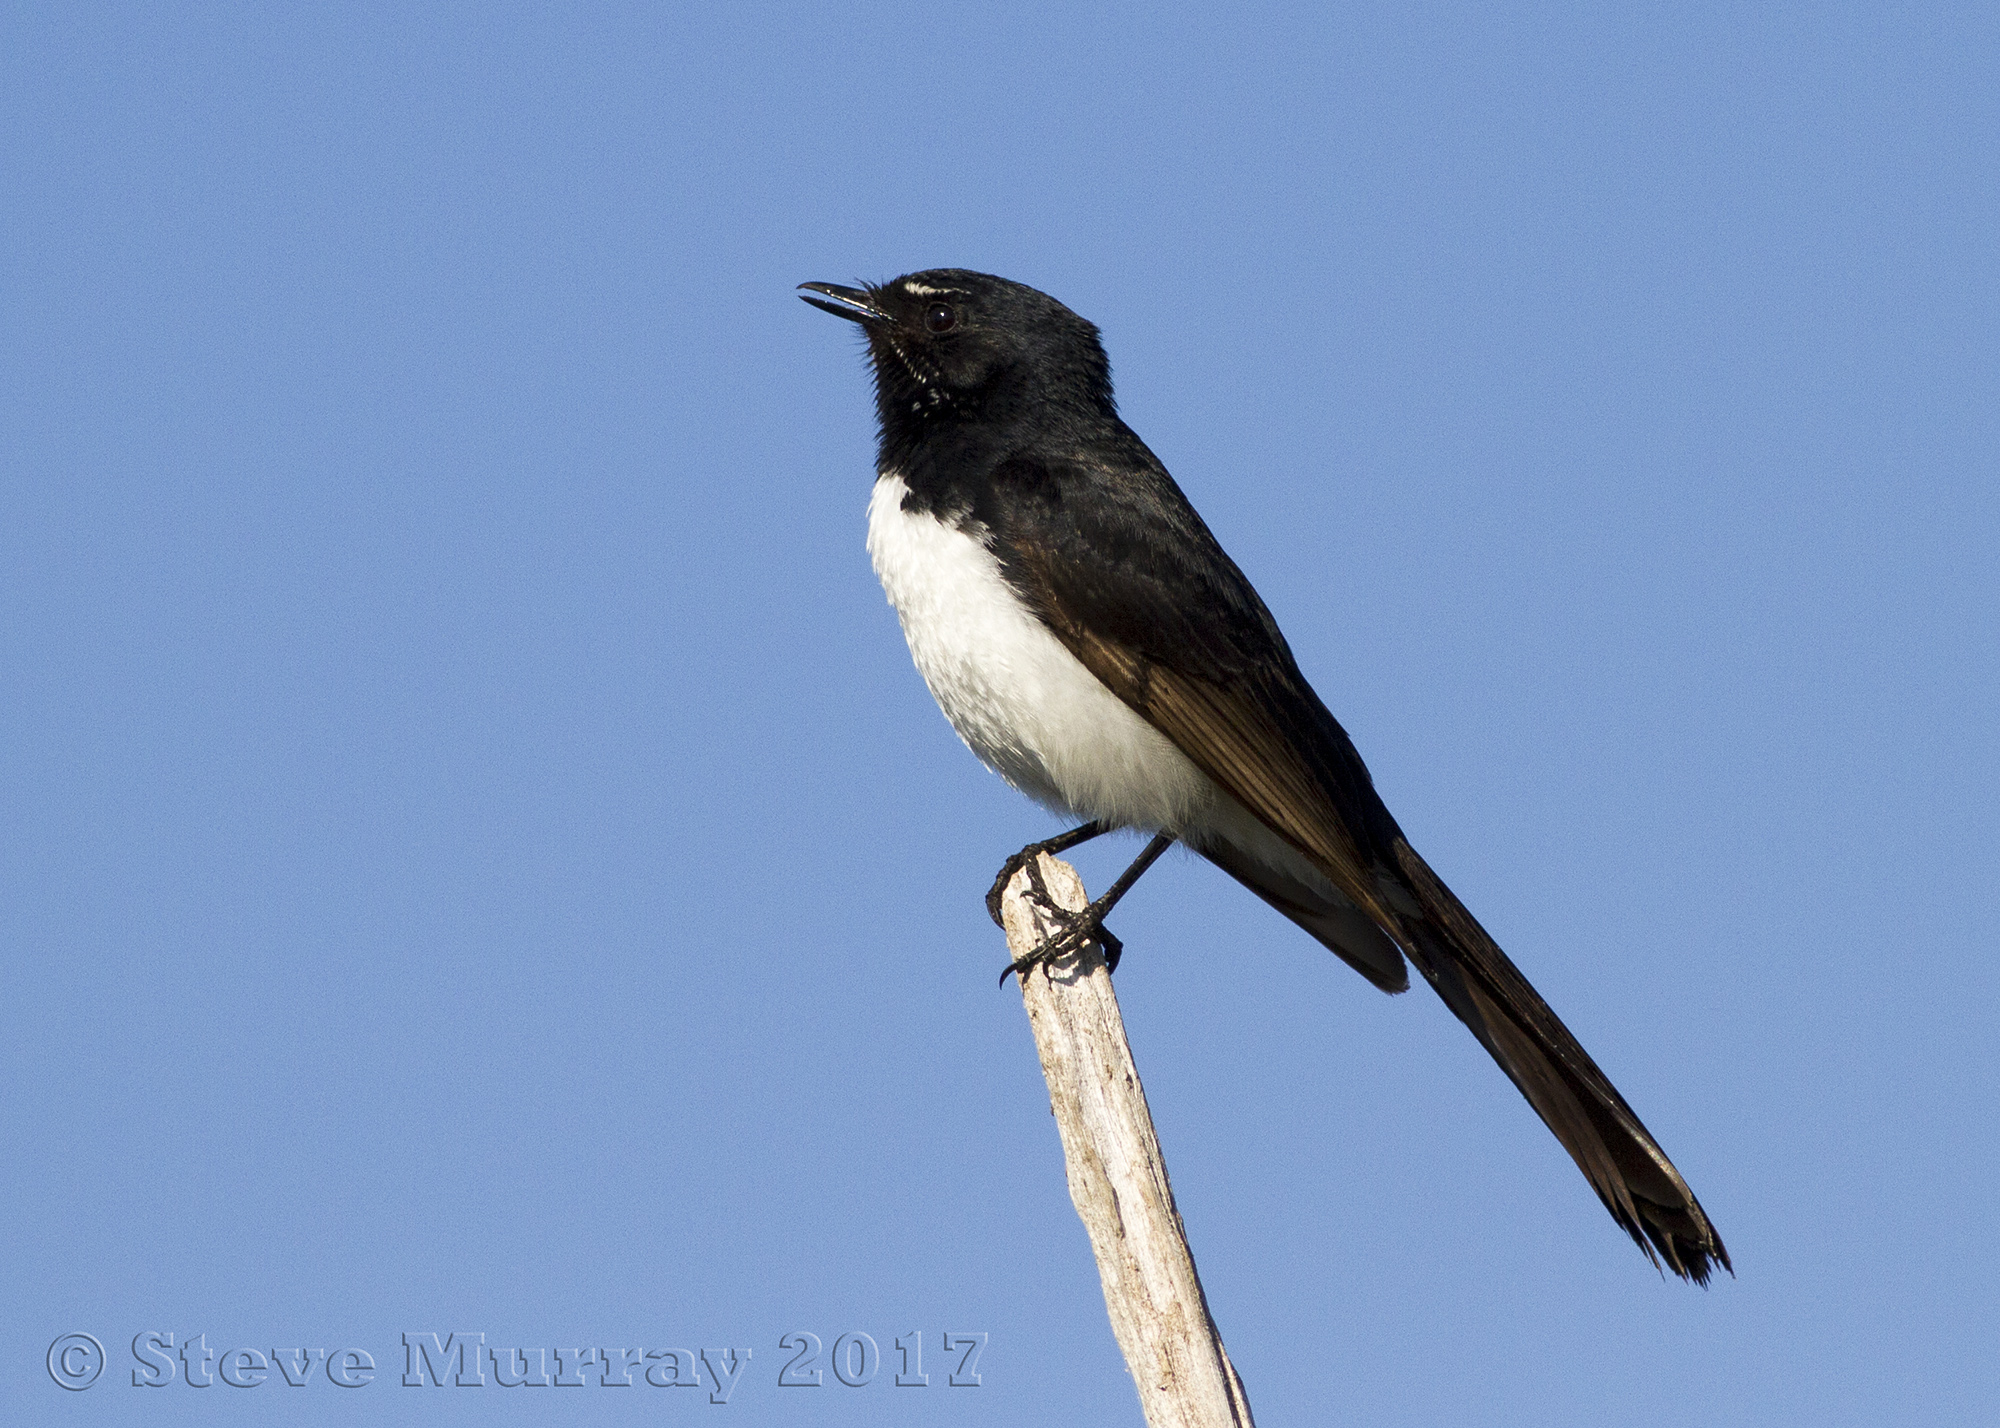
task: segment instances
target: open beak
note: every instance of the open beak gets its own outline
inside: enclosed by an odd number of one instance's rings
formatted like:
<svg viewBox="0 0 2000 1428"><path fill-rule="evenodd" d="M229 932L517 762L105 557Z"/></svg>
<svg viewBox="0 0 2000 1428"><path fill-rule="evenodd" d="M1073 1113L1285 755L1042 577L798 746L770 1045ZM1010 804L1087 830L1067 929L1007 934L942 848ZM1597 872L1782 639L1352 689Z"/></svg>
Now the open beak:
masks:
<svg viewBox="0 0 2000 1428"><path fill-rule="evenodd" d="M800 284L802 300L828 313L867 325L890 321L889 314L878 307L868 291L827 283L809 282ZM824 295L811 296L806 292Z"/></svg>

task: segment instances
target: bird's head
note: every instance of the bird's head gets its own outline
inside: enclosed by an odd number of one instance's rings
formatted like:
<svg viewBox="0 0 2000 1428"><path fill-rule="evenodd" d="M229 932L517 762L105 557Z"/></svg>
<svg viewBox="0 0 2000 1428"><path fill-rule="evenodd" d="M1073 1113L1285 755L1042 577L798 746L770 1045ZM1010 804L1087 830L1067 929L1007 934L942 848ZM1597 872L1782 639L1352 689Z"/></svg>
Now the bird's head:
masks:
<svg viewBox="0 0 2000 1428"><path fill-rule="evenodd" d="M1046 294L1006 279L960 269L937 269L914 273L883 284L856 288L818 282L801 284L803 299L822 310L858 322L866 333L877 386L878 409L885 433L972 419L990 420L1071 402L1093 412L1113 412L1109 366L1095 327Z"/></svg>

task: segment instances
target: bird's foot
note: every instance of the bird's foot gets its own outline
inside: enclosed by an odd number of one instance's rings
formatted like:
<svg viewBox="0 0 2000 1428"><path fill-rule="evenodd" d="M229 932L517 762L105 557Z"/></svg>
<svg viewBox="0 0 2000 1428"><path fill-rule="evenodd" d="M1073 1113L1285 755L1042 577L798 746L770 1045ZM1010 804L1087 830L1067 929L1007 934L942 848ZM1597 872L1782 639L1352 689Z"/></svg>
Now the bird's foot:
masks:
<svg viewBox="0 0 2000 1428"><path fill-rule="evenodd" d="M1024 867L1033 871L1033 885L1041 902L1053 912L1062 912L1048 899L1045 889L1041 889L1036 862L1041 854L1057 855L1101 835L1106 831L1104 824L1093 821L1055 837L1027 845L1004 862L986 897L986 907L996 926L1004 927L1002 901L1006 887Z"/></svg>
<svg viewBox="0 0 2000 1428"><path fill-rule="evenodd" d="M1007 965L999 980L1002 986L1010 975L1024 978L1038 966L1047 978L1051 965L1095 941L1104 957L1107 971L1114 971L1122 954L1122 942L1101 923L1109 908L1109 902L1102 899L1075 913L1057 903L1044 884L1038 860L1029 860L1020 865L1027 869L1029 886L1026 895L1033 898L1050 919L1060 923L1061 928L1032 951ZM1010 881L1017 868L1002 875Z"/></svg>
<svg viewBox="0 0 2000 1428"><path fill-rule="evenodd" d="M1024 868L1034 875L1034 887L1039 889L1038 900L1052 912L1063 912L1048 897L1048 890L1042 887L1042 876L1035 863L1045 852L1051 856L1103 836L1111 829L1093 820L1068 832L1030 844L1000 864L1000 874L986 897L986 915L991 917L996 928L1006 928L1006 922L1000 918L1000 901L1015 874Z"/></svg>
<svg viewBox="0 0 2000 1428"><path fill-rule="evenodd" d="M1099 925L1092 927L1082 927L1083 914L1065 914L1078 920L1078 926L1066 928L1044 942L1032 952L1008 964L998 980L1002 986L1010 975L1023 977L1039 966L1046 977L1052 964L1095 941L1103 954L1107 971L1114 971L1122 954L1122 942L1107 929Z"/></svg>

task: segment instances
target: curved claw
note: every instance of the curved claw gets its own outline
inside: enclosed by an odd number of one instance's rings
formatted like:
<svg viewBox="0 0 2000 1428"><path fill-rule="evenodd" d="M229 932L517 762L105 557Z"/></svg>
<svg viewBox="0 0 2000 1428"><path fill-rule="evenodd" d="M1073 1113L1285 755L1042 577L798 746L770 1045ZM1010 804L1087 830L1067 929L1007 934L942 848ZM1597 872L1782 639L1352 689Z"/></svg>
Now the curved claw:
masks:
<svg viewBox="0 0 2000 1428"><path fill-rule="evenodd" d="M995 925L1004 929L1004 919L1002 913L1003 898L1006 887L1038 849L1031 847L1009 857L1002 866L985 900L988 912Z"/></svg>
<svg viewBox="0 0 2000 1428"><path fill-rule="evenodd" d="M1107 973L1114 973L1122 956L1122 941L1100 924L1095 935L1103 952Z"/></svg>

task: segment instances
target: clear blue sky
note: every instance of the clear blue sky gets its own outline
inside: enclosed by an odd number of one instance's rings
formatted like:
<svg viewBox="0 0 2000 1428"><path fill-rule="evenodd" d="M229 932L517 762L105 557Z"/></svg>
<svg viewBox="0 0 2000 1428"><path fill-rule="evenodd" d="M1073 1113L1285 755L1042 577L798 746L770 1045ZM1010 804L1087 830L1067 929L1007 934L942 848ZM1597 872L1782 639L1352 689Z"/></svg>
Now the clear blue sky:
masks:
<svg viewBox="0 0 2000 1428"><path fill-rule="evenodd" d="M1740 1276L1701 1293L1652 1272L1502 1075L1426 989L1389 1000L1205 865L1170 858L1120 910L1122 1000L1212 1306L1265 1424L1825 1425L1978 1421L2000 1391L1994 1240L2000 663L2000 22L1992 5L1438 6L1324 7L10 5L0 37L0 942L5 948L0 1415L14 1423L1137 1423L1020 1011L980 898L1002 856L1056 826L976 765L924 693L861 549L873 419L855 332L795 301L792 285L961 264L1039 285L1103 326L1125 411L1257 583L1412 838L1560 1010L1678 1161L1726 1237ZM751 1348L728 1407L681 1388L400 1388L401 1334L461 1330L494 1346ZM364 1348L380 1366L369 1386L132 1387L132 1338L152 1330L233 1348ZM870 1333L886 1359L869 1385L779 1388L790 1333ZM43 1357L68 1332L94 1333L111 1365L88 1391L58 1389ZM978 1389L948 1387L945 1332L989 1334ZM896 1388L894 1338L921 1329L930 1387ZM1130 846L1080 858L1101 888Z"/></svg>

